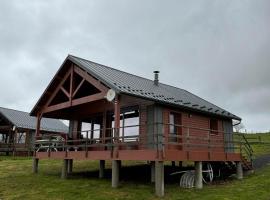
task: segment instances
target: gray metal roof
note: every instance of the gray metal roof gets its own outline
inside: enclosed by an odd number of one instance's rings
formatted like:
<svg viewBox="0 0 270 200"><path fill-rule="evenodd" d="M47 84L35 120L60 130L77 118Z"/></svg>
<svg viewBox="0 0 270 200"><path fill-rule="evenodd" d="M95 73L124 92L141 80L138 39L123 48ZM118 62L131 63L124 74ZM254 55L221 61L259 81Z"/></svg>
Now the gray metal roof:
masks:
<svg viewBox="0 0 270 200"><path fill-rule="evenodd" d="M115 90L119 93L121 93L138 96L139 97L149 99L161 103L174 105L179 107L206 113L214 115L217 115L232 119L241 120L241 118L211 103L185 90L165 84L159 82L158 86L154 84L153 80L148 79L141 77L128 73L106 66L90 61L77 57L69 55L67 58L79 66L111 88Z"/></svg>
<svg viewBox="0 0 270 200"><path fill-rule="evenodd" d="M17 127L20 128L28 129L32 129L35 130L36 128L36 117L33 117L29 115L29 113L21 111L5 108L0 107L0 115L1 115L11 123ZM66 133L68 132L68 128L64 123L59 120L56 119L42 118L41 122L40 129L44 131L57 132Z"/></svg>

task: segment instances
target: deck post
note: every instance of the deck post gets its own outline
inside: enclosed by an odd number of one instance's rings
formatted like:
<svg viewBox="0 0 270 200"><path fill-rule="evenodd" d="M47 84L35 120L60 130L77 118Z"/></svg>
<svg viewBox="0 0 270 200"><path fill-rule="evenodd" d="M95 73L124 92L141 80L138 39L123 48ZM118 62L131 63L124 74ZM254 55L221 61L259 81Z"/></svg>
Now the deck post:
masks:
<svg viewBox="0 0 270 200"><path fill-rule="evenodd" d="M63 162L62 170L61 177L62 179L66 179L67 178L68 166L68 159L64 159Z"/></svg>
<svg viewBox="0 0 270 200"><path fill-rule="evenodd" d="M162 161L156 161L155 164L155 192L158 197L160 197L164 196L164 162Z"/></svg>
<svg viewBox="0 0 270 200"><path fill-rule="evenodd" d="M151 167L151 183L154 183L155 181L155 161L151 161L150 163Z"/></svg>
<svg viewBox="0 0 270 200"><path fill-rule="evenodd" d="M39 159L37 158L33 158L33 162L32 165L33 163L32 168L32 172L36 174L37 172L38 174L38 167Z"/></svg>
<svg viewBox="0 0 270 200"><path fill-rule="evenodd" d="M42 116L39 112L37 116L36 127L35 136L38 137L40 136L40 127Z"/></svg>
<svg viewBox="0 0 270 200"><path fill-rule="evenodd" d="M120 105L119 96L116 96L114 102L114 143L115 143L117 144L113 146L114 154L114 158L117 158L118 156L119 147L118 145L119 141L120 125Z"/></svg>
<svg viewBox="0 0 270 200"><path fill-rule="evenodd" d="M68 166L67 171L68 175L70 173L72 173L73 169L73 159L68 159Z"/></svg>
<svg viewBox="0 0 270 200"><path fill-rule="evenodd" d="M236 175L237 179L241 180L242 178L243 180L243 172L242 163L240 162L236 162L237 167L236 165L237 169L236 170Z"/></svg>
<svg viewBox="0 0 270 200"><path fill-rule="evenodd" d="M118 160L112 160L112 186L113 188L117 188L119 185L119 175L120 165L120 161Z"/></svg>
<svg viewBox="0 0 270 200"><path fill-rule="evenodd" d="M179 161L179 168L182 168L183 166L183 162L181 161Z"/></svg>
<svg viewBox="0 0 270 200"><path fill-rule="evenodd" d="M104 178L105 168L105 160L100 160L99 165L99 178Z"/></svg>
<svg viewBox="0 0 270 200"><path fill-rule="evenodd" d="M202 176L202 161L196 161L195 164L195 188L200 189L204 188L203 187Z"/></svg>

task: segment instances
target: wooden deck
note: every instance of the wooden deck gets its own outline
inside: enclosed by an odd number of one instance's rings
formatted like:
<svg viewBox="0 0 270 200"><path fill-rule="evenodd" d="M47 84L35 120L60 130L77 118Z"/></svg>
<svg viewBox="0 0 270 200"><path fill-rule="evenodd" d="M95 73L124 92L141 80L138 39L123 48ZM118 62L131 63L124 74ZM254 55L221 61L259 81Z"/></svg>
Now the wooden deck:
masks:
<svg viewBox="0 0 270 200"><path fill-rule="evenodd" d="M66 151L50 152L36 152L35 157L39 159L63 159L86 160L133 160L142 161L146 160L153 161L161 161L159 160L168 161L189 161L187 160L194 161L241 161L241 154L239 153L210 152L206 151L191 151L169 150L165 151L161 158L159 156L155 150L120 150L117 157L112 156L111 151L72 151L64 152Z"/></svg>
<svg viewBox="0 0 270 200"><path fill-rule="evenodd" d="M211 136L211 130L205 129L200 129L192 127L179 126L184 130L182 135L174 135L164 134L163 132L144 135L140 134L132 136L108 137L96 138L88 137L92 135L90 131L84 131L83 135L87 136L81 139L60 141L49 139L45 140L37 140L35 144L35 149L34 156L39 159L63 159L86 160L123 160L154 161L237 161L241 161L242 147L244 147L240 141L224 141L224 135L229 133L222 132L218 133L221 137L219 138ZM206 134L200 134L196 136L185 133L191 133L194 129L198 130ZM115 130L113 128L105 131L111 131L111 136ZM161 125L165 127L170 124L156 124L157 126ZM103 132L100 128L98 131Z"/></svg>

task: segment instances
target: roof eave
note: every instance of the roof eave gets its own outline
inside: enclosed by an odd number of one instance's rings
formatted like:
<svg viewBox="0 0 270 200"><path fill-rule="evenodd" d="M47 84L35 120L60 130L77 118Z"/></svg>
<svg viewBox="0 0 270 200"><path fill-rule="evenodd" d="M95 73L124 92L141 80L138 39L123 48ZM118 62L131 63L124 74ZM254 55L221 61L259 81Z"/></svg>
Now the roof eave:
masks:
<svg viewBox="0 0 270 200"><path fill-rule="evenodd" d="M55 74L53 78L48 85L33 108L30 113L30 116L36 116L38 112L38 108L40 108L40 106L39 105L44 95L48 90L55 79L57 75L61 70L65 64L68 60L79 66L81 68L92 75L92 76L96 78L102 82L108 87L115 90L115 91L118 95L120 92L120 90L118 88L111 84L106 81L106 80L99 76L95 73L89 69L85 67L80 63L76 61L73 57L75 57L76 56L68 55L65 59L63 63L62 63L60 67Z"/></svg>
<svg viewBox="0 0 270 200"><path fill-rule="evenodd" d="M168 105L176 107L187 110L196 112L210 115L215 116L217 116L228 119L233 119L241 121L242 120L241 118L237 116L232 114L232 116L226 116L221 114L213 113L202 110L191 108L189 107L176 104L167 102L165 102L161 100L154 99L150 97L143 97L139 95L133 94L131 94L127 92L121 91L120 94L124 94L126 95L138 97L138 98L150 100L154 102L159 103L163 105Z"/></svg>
<svg viewBox="0 0 270 200"><path fill-rule="evenodd" d="M52 78L50 82L44 91L35 105L29 114L31 115L29 116L36 116L37 114L37 109L40 107L39 104L41 102L42 98L44 95L48 90L53 82L57 76L57 75L61 70L62 68L65 64L69 58L70 55L68 55L63 62L60 67L55 74L53 78Z"/></svg>

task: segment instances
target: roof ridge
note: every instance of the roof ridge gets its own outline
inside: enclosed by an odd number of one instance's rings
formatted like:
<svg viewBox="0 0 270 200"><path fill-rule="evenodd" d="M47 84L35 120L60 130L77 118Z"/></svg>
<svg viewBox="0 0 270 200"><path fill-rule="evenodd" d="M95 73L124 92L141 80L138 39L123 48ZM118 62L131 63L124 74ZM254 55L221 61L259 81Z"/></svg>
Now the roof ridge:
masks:
<svg viewBox="0 0 270 200"><path fill-rule="evenodd" d="M77 58L88 62L103 66L104 67L117 71L133 76L135 76L139 78L143 79L153 82L155 81L149 78L147 78L134 74L124 71L111 67L106 65L91 61L91 60L86 59L76 56L69 54L69 56ZM171 87L182 90L189 92L188 91L184 89L177 86L166 84L168 83L159 82L159 84L163 84L162 85Z"/></svg>
<svg viewBox="0 0 270 200"><path fill-rule="evenodd" d="M29 114L29 112L25 111L17 110L12 108L8 108L0 106L0 109L10 110L13 111L25 113Z"/></svg>
<svg viewBox="0 0 270 200"><path fill-rule="evenodd" d="M129 75L138 77L139 78L154 82L152 79L143 77L138 75L134 74L124 71L111 67L106 65L91 61L92 60L89 60L79 57L72 55L69 54L69 56L74 57L79 59L84 60L88 62L102 66L116 71L124 73ZM161 82L159 82L162 84L165 84Z"/></svg>

